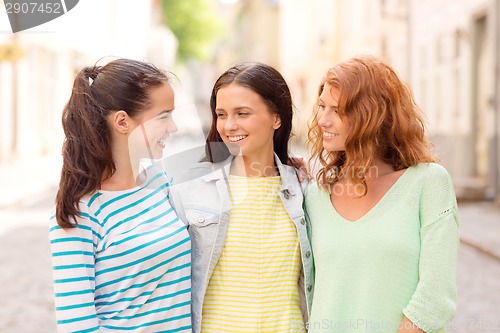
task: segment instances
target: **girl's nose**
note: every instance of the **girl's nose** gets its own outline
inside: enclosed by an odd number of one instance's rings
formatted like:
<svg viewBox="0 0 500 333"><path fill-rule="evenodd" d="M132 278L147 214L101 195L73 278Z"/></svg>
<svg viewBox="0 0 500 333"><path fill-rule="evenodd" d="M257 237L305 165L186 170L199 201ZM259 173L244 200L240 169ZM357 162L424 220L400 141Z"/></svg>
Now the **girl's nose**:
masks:
<svg viewBox="0 0 500 333"><path fill-rule="evenodd" d="M332 123L330 119L324 115L322 115L318 114L318 125L321 127L328 127L332 125Z"/></svg>
<svg viewBox="0 0 500 333"><path fill-rule="evenodd" d="M168 133L174 133L178 131L178 128L173 118L171 118L169 123L167 127L167 129Z"/></svg>
<svg viewBox="0 0 500 333"><path fill-rule="evenodd" d="M232 117L228 117L225 123L224 128L227 131L232 131L236 129L237 129L237 120Z"/></svg>

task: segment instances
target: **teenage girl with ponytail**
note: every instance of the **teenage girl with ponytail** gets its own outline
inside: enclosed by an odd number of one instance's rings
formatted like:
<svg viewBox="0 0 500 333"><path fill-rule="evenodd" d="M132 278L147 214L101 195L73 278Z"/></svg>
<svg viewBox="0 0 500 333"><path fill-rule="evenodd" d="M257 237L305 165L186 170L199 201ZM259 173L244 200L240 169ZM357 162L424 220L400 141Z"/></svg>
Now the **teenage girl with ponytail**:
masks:
<svg viewBox="0 0 500 333"><path fill-rule="evenodd" d="M138 173L141 158L160 159L168 134L177 130L171 116L174 107L174 93L167 75L153 66L139 61L119 59L102 66L86 67L76 77L71 96L63 112L62 120L65 136L61 178L49 235L52 253L57 325L59 332L109 332L114 331L153 332L191 332L190 302L191 298L190 270L191 254L190 238L186 228L169 205L168 192L170 181L163 172L150 168Z"/></svg>

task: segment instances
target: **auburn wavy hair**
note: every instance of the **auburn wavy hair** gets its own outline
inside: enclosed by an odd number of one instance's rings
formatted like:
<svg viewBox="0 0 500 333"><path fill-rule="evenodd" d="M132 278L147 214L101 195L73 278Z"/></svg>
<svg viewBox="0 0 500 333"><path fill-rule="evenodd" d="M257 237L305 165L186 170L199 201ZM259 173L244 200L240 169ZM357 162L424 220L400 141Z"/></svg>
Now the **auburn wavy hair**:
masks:
<svg viewBox="0 0 500 333"><path fill-rule="evenodd" d="M311 150L311 161L319 162L320 166L316 178L321 186L328 189L337 181L346 177L350 178L354 184L363 184L366 196L366 176L376 157L391 165L397 171L422 162L435 162L436 158L432 151L433 147L426 137L423 114L416 104L410 87L403 83L394 70L381 60L367 55L350 59L329 69L319 86L316 104L313 111L308 133L308 145ZM326 151L322 144L323 131L318 123L318 113L319 97L326 86L337 90L340 94L338 102L338 114L349 130L346 140L344 151Z"/></svg>

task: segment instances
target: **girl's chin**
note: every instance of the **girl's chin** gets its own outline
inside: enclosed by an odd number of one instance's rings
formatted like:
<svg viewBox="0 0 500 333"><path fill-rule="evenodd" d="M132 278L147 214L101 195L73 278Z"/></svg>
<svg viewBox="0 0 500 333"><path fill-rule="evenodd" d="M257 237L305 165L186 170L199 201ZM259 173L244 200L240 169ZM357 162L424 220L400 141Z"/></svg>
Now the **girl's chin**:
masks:
<svg viewBox="0 0 500 333"><path fill-rule="evenodd" d="M342 149L334 147L327 146L323 146L324 150L325 150L330 153L345 151L345 149Z"/></svg>
<svg viewBox="0 0 500 333"><path fill-rule="evenodd" d="M158 159L162 158L164 154L163 155L164 149L158 146L153 150L147 154L146 158L154 159Z"/></svg>
<svg viewBox="0 0 500 333"><path fill-rule="evenodd" d="M226 142L226 146L232 155L236 156L240 155L241 151L241 149L237 144L229 142Z"/></svg>

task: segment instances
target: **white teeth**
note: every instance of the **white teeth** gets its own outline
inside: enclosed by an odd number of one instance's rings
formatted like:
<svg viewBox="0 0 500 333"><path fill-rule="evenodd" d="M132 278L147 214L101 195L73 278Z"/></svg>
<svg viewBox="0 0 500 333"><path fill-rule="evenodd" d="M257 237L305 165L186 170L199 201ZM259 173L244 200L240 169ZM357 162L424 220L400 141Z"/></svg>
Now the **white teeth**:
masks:
<svg viewBox="0 0 500 333"><path fill-rule="evenodd" d="M230 142L236 142L244 139L248 136L244 135L239 135L241 136L232 136L228 137Z"/></svg>
<svg viewBox="0 0 500 333"><path fill-rule="evenodd" d="M334 137L339 135L341 134L337 133L324 132L323 135L325 137Z"/></svg>

